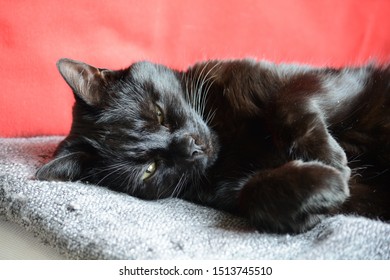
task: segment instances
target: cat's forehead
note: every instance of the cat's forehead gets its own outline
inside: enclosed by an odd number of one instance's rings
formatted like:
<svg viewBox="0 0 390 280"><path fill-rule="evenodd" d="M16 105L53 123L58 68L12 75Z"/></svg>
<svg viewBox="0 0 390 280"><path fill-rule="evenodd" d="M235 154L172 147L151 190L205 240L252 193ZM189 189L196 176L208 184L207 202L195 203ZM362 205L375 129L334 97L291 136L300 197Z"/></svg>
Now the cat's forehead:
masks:
<svg viewBox="0 0 390 280"><path fill-rule="evenodd" d="M135 83L143 84L147 83L153 86L156 90L163 91L170 91L174 90L177 91L181 89L180 81L175 71L162 65L156 64L149 62L138 62L133 64L130 68L130 74L132 78Z"/></svg>

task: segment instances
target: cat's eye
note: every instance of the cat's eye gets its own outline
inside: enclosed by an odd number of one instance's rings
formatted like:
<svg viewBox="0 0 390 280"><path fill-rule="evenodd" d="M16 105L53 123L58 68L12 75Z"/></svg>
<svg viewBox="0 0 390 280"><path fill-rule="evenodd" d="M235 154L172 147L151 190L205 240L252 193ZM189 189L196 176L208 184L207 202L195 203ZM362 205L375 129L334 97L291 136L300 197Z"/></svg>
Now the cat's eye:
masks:
<svg viewBox="0 0 390 280"><path fill-rule="evenodd" d="M156 104L155 109L156 114L159 124L163 124L164 120L164 116L162 112L162 109L157 105Z"/></svg>
<svg viewBox="0 0 390 280"><path fill-rule="evenodd" d="M143 180L145 180L151 177L155 172L157 168L156 162L154 162L150 164L143 174L141 178Z"/></svg>

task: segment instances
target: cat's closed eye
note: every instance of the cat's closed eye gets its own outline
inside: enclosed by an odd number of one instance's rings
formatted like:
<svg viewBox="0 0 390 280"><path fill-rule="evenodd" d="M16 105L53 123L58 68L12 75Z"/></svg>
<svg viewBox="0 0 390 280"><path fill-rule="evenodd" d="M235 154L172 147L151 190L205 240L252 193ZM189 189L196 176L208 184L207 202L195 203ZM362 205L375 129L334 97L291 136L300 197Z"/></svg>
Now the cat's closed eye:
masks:
<svg viewBox="0 0 390 280"><path fill-rule="evenodd" d="M160 106L156 105L155 106L155 111L159 124L164 125L164 115Z"/></svg>

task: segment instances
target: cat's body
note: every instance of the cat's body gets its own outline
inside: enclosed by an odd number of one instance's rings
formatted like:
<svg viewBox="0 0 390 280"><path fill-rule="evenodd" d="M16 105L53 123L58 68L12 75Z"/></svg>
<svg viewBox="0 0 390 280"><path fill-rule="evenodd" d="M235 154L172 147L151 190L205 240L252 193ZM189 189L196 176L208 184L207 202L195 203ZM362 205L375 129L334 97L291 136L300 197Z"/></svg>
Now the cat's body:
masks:
<svg viewBox="0 0 390 280"><path fill-rule="evenodd" d="M313 226L326 214L344 210L390 219L389 194L390 138L390 68L369 66L358 68L332 69L293 65L279 65L249 60L211 61L197 64L182 73L162 66L144 62L134 64L128 69L117 71L98 69L82 63L64 59L58 65L60 72L74 91L76 98L71 132L58 148L55 159L44 166L37 173L37 179L56 180L79 180L105 186L146 199L153 199L175 196L246 216L258 230L277 232L301 232ZM351 180L349 163L363 178L354 176ZM376 198L366 197L375 192Z"/></svg>

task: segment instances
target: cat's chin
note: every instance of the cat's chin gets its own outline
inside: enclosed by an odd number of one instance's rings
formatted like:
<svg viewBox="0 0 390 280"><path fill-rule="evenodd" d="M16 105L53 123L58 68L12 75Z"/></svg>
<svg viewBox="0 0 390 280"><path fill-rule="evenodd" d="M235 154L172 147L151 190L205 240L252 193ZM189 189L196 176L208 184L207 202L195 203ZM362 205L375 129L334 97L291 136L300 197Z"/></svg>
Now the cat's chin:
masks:
<svg viewBox="0 0 390 280"><path fill-rule="evenodd" d="M211 166L212 166L215 160L212 160L212 158L205 154L201 154L203 155L196 156L192 161L191 159L190 164L196 169L201 171L201 173L203 173Z"/></svg>

